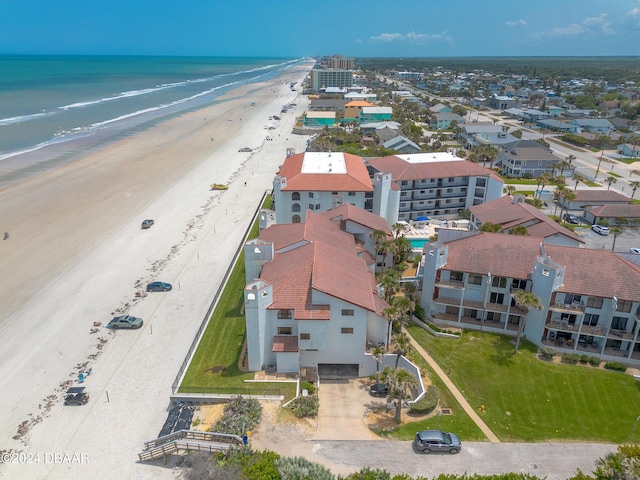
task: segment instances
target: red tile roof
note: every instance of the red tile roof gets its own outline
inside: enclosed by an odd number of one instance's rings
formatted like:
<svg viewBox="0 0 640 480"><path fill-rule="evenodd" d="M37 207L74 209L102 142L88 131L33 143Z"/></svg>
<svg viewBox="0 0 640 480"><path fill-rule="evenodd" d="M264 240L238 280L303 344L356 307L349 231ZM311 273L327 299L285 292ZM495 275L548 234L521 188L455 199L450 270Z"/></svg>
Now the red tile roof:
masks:
<svg viewBox="0 0 640 480"><path fill-rule="evenodd" d="M640 267L606 250L552 245L544 245L544 251L552 261L566 267L564 285L560 288L561 292L573 293L611 298L615 296L619 299L638 301L640 297ZM489 233L480 233L476 235L447 243L449 250L446 266L446 270L485 274L490 273L495 276L520 279L530 278L536 258L541 255L540 239L528 237Z"/></svg>
<svg viewBox="0 0 640 480"><path fill-rule="evenodd" d="M434 162L412 163L406 161L396 156L389 156L371 159L366 162L377 170L382 172L391 173L392 177L395 181L411 180L429 178L439 178L477 176L492 177L497 178L492 170L483 167L467 160Z"/></svg>
<svg viewBox="0 0 640 480"><path fill-rule="evenodd" d="M392 233L385 219L377 215L367 211L348 203L320 214L332 220L348 220L363 226L372 230L380 230L390 235Z"/></svg>
<svg viewBox="0 0 640 480"><path fill-rule="evenodd" d="M636 204L609 204L587 210L592 214L597 217L621 217L629 219L636 218L640 218L640 205Z"/></svg>
<svg viewBox="0 0 640 480"><path fill-rule="evenodd" d="M563 227L532 205L522 202L514 202L512 196L504 196L486 203L470 207L471 213L482 223L491 223L501 225L504 230L510 229L519 225L525 225L528 236L543 238L558 235L562 235L570 238L580 243L585 242L568 229Z"/></svg>
<svg viewBox="0 0 640 480"><path fill-rule="evenodd" d="M572 203L579 202L600 202L605 203L618 202L627 203L631 201L629 198L617 192L609 190L586 189L573 191L576 195Z"/></svg>
<svg viewBox="0 0 640 480"><path fill-rule="evenodd" d="M346 173L302 173L304 161L306 155L317 157L321 153L315 152L310 153L306 152L287 157L278 174L287 180L287 185L281 189L285 191L305 191L372 192L373 188L368 172L361 157L346 153L332 152L322 155L335 156L337 162L345 161Z"/></svg>
<svg viewBox="0 0 640 480"><path fill-rule="evenodd" d="M299 352L298 341L298 337L291 335L279 335L273 337L272 352Z"/></svg>

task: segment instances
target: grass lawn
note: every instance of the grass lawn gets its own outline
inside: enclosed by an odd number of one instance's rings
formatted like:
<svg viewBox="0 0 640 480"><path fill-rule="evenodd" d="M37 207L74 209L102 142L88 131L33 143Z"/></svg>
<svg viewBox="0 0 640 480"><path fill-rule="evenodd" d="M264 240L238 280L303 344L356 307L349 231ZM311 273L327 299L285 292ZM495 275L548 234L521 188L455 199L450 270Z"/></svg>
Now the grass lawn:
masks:
<svg viewBox="0 0 640 480"><path fill-rule="evenodd" d="M184 393L215 393L269 395L284 395L287 400L295 396L295 383L248 383L244 380L253 380L254 376L253 372L242 372L239 367L246 331L245 318L242 312L243 290L245 285L244 256L242 252L232 272L195 353L188 367L178 391ZM249 238L255 238L259 231L257 222L252 228ZM267 208L270 203L264 203Z"/></svg>
<svg viewBox="0 0 640 480"><path fill-rule="evenodd" d="M486 411L481 417L502 441L566 441L615 442L640 441L640 431L636 430L633 439L629 437L640 410L640 383L631 376L617 372L602 370L588 366L559 364L539 360L536 355L537 348L526 340L515 355L512 338L480 332L465 331L459 340L435 338L419 327L409 325L408 330L423 347L431 351L434 358L445 371L450 370L450 377L474 408L485 405Z"/></svg>

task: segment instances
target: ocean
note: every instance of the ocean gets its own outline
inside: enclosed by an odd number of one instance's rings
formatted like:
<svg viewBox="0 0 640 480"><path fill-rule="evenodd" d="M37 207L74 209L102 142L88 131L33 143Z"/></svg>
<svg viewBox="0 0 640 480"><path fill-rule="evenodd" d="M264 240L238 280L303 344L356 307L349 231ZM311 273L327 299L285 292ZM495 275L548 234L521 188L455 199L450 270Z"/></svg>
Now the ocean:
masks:
<svg viewBox="0 0 640 480"><path fill-rule="evenodd" d="M303 59L224 57L148 57L120 56L28 56L0 55L0 187L28 175L60 165L116 139L149 127L164 119L213 104L221 94L246 83L267 80L300 63Z"/></svg>

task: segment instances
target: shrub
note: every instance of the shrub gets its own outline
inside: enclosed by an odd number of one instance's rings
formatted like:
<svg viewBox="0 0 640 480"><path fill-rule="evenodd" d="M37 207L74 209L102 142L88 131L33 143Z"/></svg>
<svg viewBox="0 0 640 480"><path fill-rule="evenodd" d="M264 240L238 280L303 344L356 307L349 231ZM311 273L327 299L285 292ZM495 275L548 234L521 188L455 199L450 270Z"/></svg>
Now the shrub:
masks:
<svg viewBox="0 0 640 480"><path fill-rule="evenodd" d="M580 356L580 363L585 364L587 364L589 361L589 356L584 354Z"/></svg>
<svg viewBox="0 0 640 480"><path fill-rule="evenodd" d="M304 479L325 480L334 480L334 476L330 470L323 466L317 463L311 462L305 458L301 457L280 457L274 462L282 480L300 480Z"/></svg>
<svg viewBox="0 0 640 480"><path fill-rule="evenodd" d="M590 358L589 356L589 361L590 365L595 366L599 366L601 361L600 357L592 356Z"/></svg>
<svg viewBox="0 0 640 480"><path fill-rule="evenodd" d="M314 385L310 382L308 382L304 381L306 382L301 382L301 384L300 386L301 390L307 390L310 395L312 395L315 393L316 389Z"/></svg>
<svg viewBox="0 0 640 480"><path fill-rule="evenodd" d="M411 403L410 412L419 415L424 415L430 413L434 410L438 403L439 399L439 393L438 388L434 385L429 385L426 390L425 395L418 401L412 404Z"/></svg>
<svg viewBox="0 0 640 480"><path fill-rule="evenodd" d="M627 366L619 362L606 362L604 368L611 370L623 372L625 372L627 368Z"/></svg>
<svg viewBox="0 0 640 480"><path fill-rule="evenodd" d="M548 347L542 347L541 352L542 356L546 359L552 359L557 353L557 352L554 348L546 346Z"/></svg>
<svg viewBox="0 0 640 480"><path fill-rule="evenodd" d="M253 430L258 424L260 420L262 412L262 407L257 399L253 398L246 398L241 396L231 397L230 402L225 406L222 417L216 423L212 430L216 432L238 435L242 435L247 431Z"/></svg>
<svg viewBox="0 0 640 480"><path fill-rule="evenodd" d="M300 418L309 417L316 417L319 409L319 400L317 396L311 395L306 397L300 396L293 400L290 404L292 411L296 417Z"/></svg>
<svg viewBox="0 0 640 480"><path fill-rule="evenodd" d="M564 353L562 356L562 362L564 363L573 364L577 364L578 361L580 357L578 354L574 353Z"/></svg>
<svg viewBox="0 0 640 480"><path fill-rule="evenodd" d="M423 307L419 304L416 304L414 314L417 317L422 321L424 322L425 320L425 311Z"/></svg>

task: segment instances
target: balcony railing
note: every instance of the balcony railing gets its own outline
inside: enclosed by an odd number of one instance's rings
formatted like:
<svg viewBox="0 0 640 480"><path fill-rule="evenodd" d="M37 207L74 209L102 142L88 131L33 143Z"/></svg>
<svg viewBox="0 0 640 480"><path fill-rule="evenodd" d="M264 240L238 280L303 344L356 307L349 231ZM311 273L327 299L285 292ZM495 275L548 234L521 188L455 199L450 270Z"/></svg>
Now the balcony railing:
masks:
<svg viewBox="0 0 640 480"><path fill-rule="evenodd" d="M609 330L609 336L610 338L619 339L623 339L630 340L634 338L634 334L633 332L629 332L625 330L615 329L614 330L613 328Z"/></svg>
<svg viewBox="0 0 640 480"><path fill-rule="evenodd" d="M562 302L554 302L549 309L553 311L558 311L562 312L575 313L584 314L584 307L579 304L580 303L575 302L570 304L566 304Z"/></svg>
<svg viewBox="0 0 640 480"><path fill-rule="evenodd" d="M464 290L465 286L463 282L459 281L440 281L435 284L436 287L440 288L444 288L460 290Z"/></svg>

